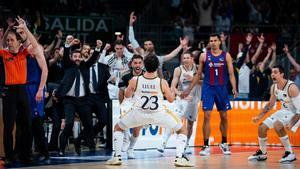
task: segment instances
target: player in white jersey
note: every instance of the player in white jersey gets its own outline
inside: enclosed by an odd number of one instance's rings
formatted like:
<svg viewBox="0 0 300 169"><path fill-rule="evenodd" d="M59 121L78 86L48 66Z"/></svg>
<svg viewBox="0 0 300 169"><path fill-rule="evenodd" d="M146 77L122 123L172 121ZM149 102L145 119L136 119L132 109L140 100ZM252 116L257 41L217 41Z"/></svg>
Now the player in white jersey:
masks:
<svg viewBox="0 0 300 169"><path fill-rule="evenodd" d="M189 149L189 140L193 132L193 125L194 121L196 121L198 113L198 105L200 101L201 95L201 91L200 84L198 84L189 95L190 96L183 98L185 99L180 99L180 97L177 97L174 106L177 107L178 113L178 115L182 117L184 121L186 118L187 120L187 142L185 150L185 154L189 154L193 152ZM171 86L171 90L178 96L180 96L181 92L187 89L197 71L197 67L194 63L192 53L188 52L184 52L181 59L182 65L178 66L180 67L175 68L172 82ZM166 129L164 134L163 137L163 143L158 149L159 152L163 153L169 139L171 135L171 131L170 129Z"/></svg>
<svg viewBox="0 0 300 169"><path fill-rule="evenodd" d="M136 127L145 125L150 124L158 125L163 127L172 128L177 132L176 145L176 153L175 166L184 166L186 167L194 165L183 155L183 153L187 138L186 135L186 128L182 124L180 120L176 115L169 111L165 111L163 105L164 96L169 102L173 102L175 98L174 93L172 93L170 89L166 80L158 78L156 72L158 68L159 64L158 58L154 55L147 55L144 60L144 64L146 71L143 76L133 77L130 81L128 86L125 91L125 97L129 98L133 96L137 101L134 105L132 110L121 119L119 121L114 128L114 145L115 153L113 157L109 160L107 162L108 165L122 165L121 154L121 150L123 139L123 131L127 129L132 127Z"/></svg>
<svg viewBox="0 0 300 169"><path fill-rule="evenodd" d="M134 104L134 100L135 99L131 98L124 99L125 88L127 87L129 82L132 77L136 76L140 76L145 72L142 70L143 66L143 57L139 55L133 55L132 59L131 60L131 70L125 73L121 76L121 79L119 85L120 90L119 91L119 99L121 104L120 107L121 111L121 115L122 117L131 109L133 104ZM127 152L127 155L128 159L133 159L135 158L134 153L134 146L138 139L141 127L135 127L137 128L133 128L133 131L131 137L128 130L124 132L124 137L122 149L123 152Z"/></svg>
<svg viewBox="0 0 300 169"><path fill-rule="evenodd" d="M281 103L281 109L277 111L267 118L259 125L258 132L259 150L254 154L247 159L252 160L263 161L267 159L267 153L266 149L267 139L267 131L272 128L274 128L283 145L285 149L285 153L279 161L280 163L290 162L296 160L296 156L293 152L288 136L285 130L286 125L291 129L296 123L299 119L300 115L300 99L299 90L297 86L291 81L284 78L284 70L282 66L278 65L272 68L272 72L271 76L274 84L271 87L270 92L271 96L269 101L260 114L252 119L255 123L262 119L265 114L273 107L278 99Z"/></svg>

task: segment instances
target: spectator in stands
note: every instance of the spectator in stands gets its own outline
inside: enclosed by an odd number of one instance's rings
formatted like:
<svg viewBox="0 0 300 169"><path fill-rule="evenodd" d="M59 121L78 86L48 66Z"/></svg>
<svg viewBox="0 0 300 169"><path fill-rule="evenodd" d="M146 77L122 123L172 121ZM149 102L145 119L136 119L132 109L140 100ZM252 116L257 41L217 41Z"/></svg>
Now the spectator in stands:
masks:
<svg viewBox="0 0 300 169"><path fill-rule="evenodd" d="M261 52L264 41L264 37L262 33L261 36L257 38L259 42L258 48L257 48L255 53L250 60L248 55L244 62L239 71L239 83L238 81L239 98L248 98L250 90L250 76L251 70ZM253 36L250 34L246 35L249 36Z"/></svg>
<svg viewBox="0 0 300 169"><path fill-rule="evenodd" d="M292 69L296 70L296 78L295 76L294 81L298 87L299 89L300 87L300 64L296 62L296 61L290 52L287 44L285 44L283 50L283 51L286 55L288 59L294 68Z"/></svg>

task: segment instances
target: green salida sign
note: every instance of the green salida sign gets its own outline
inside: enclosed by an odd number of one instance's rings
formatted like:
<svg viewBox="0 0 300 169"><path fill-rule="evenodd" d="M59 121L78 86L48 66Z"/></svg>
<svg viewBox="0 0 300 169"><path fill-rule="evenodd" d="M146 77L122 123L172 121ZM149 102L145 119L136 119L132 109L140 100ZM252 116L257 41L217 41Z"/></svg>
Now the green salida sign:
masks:
<svg viewBox="0 0 300 169"><path fill-rule="evenodd" d="M45 32L50 32L54 30L62 30L65 36L70 34L79 39L88 42L93 42L97 39L105 39L109 40L112 39L113 33L114 32L113 27L113 19L108 17L83 16L64 16L50 15L46 15L45 17L44 15L45 25Z"/></svg>

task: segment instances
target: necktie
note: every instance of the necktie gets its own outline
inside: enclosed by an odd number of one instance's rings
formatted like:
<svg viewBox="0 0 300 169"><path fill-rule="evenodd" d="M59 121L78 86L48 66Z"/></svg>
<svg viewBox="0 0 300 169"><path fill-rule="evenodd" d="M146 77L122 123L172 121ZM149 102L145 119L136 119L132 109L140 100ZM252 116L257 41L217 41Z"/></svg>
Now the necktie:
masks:
<svg viewBox="0 0 300 169"><path fill-rule="evenodd" d="M76 74L75 90L75 96L78 97L80 93L80 71L78 70Z"/></svg>
<svg viewBox="0 0 300 169"><path fill-rule="evenodd" d="M93 85L92 83L95 92L98 93L98 85L96 76L95 65L93 65L92 70L92 81Z"/></svg>

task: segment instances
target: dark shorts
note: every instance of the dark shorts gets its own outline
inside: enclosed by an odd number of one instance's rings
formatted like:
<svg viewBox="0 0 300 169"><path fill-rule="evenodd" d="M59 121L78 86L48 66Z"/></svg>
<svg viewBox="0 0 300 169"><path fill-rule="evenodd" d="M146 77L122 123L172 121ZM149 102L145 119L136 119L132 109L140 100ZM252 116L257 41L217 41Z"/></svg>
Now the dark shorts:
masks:
<svg viewBox="0 0 300 169"><path fill-rule="evenodd" d="M229 102L229 97L226 86L212 86L205 84L203 84L202 89L202 107L203 111L209 111L213 110L214 103L215 103L218 111L226 111L231 109L230 100Z"/></svg>
<svg viewBox="0 0 300 169"><path fill-rule="evenodd" d="M35 99L36 94L38 90L39 84L27 84L26 86L26 90L28 97L33 117L38 115L39 116L41 117L44 116L44 112L45 96L45 89L43 92L43 97L41 101L39 102L38 103Z"/></svg>

